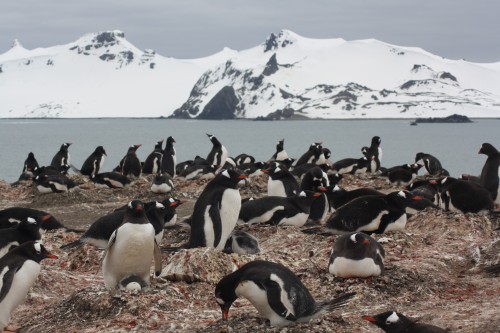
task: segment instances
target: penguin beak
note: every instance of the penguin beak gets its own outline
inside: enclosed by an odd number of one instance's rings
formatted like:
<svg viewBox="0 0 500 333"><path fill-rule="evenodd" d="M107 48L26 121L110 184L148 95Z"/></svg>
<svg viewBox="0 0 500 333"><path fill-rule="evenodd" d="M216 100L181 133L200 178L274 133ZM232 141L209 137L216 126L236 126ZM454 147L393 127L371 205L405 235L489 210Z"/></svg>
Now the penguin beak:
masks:
<svg viewBox="0 0 500 333"><path fill-rule="evenodd" d="M314 192L312 196L314 197L318 197L321 196L321 193L316 192L315 194Z"/></svg>
<svg viewBox="0 0 500 333"><path fill-rule="evenodd" d="M229 309L230 307L226 305L221 305L222 317L222 318L224 321L228 321L229 313Z"/></svg>
<svg viewBox="0 0 500 333"><path fill-rule="evenodd" d="M238 175L238 179L246 179L247 177L247 175L243 174L239 176Z"/></svg>
<svg viewBox="0 0 500 333"><path fill-rule="evenodd" d="M318 190L322 192L326 192L329 190L325 187L319 187Z"/></svg>
<svg viewBox="0 0 500 333"><path fill-rule="evenodd" d="M371 316L363 316L362 319L370 322L375 323L377 322L377 319Z"/></svg>
<svg viewBox="0 0 500 333"><path fill-rule="evenodd" d="M371 242L367 239L365 239L361 242L365 245L367 245Z"/></svg>
<svg viewBox="0 0 500 333"><path fill-rule="evenodd" d="M44 222L50 219L51 217L51 215L45 215L41 217L40 216L40 221L43 222Z"/></svg>
<svg viewBox="0 0 500 333"><path fill-rule="evenodd" d="M413 202L414 201L418 201L423 200L423 197L416 195L412 197Z"/></svg>
<svg viewBox="0 0 500 333"><path fill-rule="evenodd" d="M269 174L269 170L267 169L263 169L260 171L266 174Z"/></svg>
<svg viewBox="0 0 500 333"><path fill-rule="evenodd" d="M44 256L46 256L46 258L54 259L58 259L58 256L55 255L51 253L48 253Z"/></svg>

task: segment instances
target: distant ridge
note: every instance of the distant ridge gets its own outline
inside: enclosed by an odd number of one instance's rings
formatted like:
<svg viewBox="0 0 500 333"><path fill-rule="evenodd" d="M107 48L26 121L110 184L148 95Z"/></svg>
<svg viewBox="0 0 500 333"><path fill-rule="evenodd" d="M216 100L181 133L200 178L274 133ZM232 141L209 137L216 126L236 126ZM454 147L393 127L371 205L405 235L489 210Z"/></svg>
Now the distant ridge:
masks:
<svg viewBox="0 0 500 333"><path fill-rule="evenodd" d="M321 39L306 38L288 30L270 34L261 44L249 49L237 51L226 48L215 54L200 59L177 59L160 55L153 50L140 50L127 40L123 31L111 30L87 34L68 44L28 50L16 39L11 49L0 55L0 118L61 118L164 117L192 119L351 119L444 117L452 113L458 113L475 118L486 117L491 118L500 117L500 63L482 64L443 58L416 47L396 46L373 39L347 41L341 38Z"/></svg>
<svg viewBox="0 0 500 333"><path fill-rule="evenodd" d="M469 117L462 115L454 114L446 117L426 118L418 118L414 121L417 123L472 123L473 121L468 118Z"/></svg>

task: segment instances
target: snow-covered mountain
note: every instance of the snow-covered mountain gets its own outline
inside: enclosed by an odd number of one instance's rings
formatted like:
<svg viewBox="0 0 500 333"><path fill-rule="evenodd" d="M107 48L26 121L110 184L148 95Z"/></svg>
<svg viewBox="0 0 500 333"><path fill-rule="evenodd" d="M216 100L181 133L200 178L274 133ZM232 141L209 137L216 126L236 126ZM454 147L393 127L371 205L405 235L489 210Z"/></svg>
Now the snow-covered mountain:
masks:
<svg viewBox="0 0 500 333"><path fill-rule="evenodd" d="M284 29L277 35L271 34L264 43L253 48L241 51L227 49L206 58L183 60L163 57L151 50L141 51L128 42L121 31L111 31L85 35L73 43L41 49L25 50L17 40L11 49L0 56L0 117L167 117L216 119L265 117L270 118L405 118L445 116L456 113L474 117L500 117L500 63L482 64L442 58L418 48L395 46L375 40L309 39Z"/></svg>

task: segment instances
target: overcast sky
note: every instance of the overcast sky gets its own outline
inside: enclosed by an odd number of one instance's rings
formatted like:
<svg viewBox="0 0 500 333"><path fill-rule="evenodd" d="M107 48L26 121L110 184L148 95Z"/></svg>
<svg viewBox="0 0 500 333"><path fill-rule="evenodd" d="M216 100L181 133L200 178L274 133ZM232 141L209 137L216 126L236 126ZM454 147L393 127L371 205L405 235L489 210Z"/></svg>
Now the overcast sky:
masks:
<svg viewBox="0 0 500 333"><path fill-rule="evenodd" d="M342 38L349 40L372 38L400 46L417 46L437 55L453 59L463 59L476 62L500 62L500 0L300 0L68 0L0 0L0 53L7 51L16 37L28 49L70 43L86 33L118 29L124 31L127 39L140 49L155 49L160 55L178 58L196 58L211 55L226 46L236 50L248 49L262 43L271 32L277 33L282 29L289 29L302 36L314 38Z"/></svg>

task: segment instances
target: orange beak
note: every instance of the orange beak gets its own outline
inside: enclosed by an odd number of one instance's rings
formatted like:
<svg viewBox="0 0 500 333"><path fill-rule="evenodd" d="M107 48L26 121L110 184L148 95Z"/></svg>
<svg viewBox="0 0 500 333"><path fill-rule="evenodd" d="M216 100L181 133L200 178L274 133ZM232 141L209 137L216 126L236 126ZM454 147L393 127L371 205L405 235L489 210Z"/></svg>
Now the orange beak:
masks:
<svg viewBox="0 0 500 333"><path fill-rule="evenodd" d="M245 179L248 177L244 174L243 174L239 176L238 179Z"/></svg>
<svg viewBox="0 0 500 333"><path fill-rule="evenodd" d="M222 316L224 321L228 321L229 311L229 309L227 308L222 308Z"/></svg>
<svg viewBox="0 0 500 333"><path fill-rule="evenodd" d="M365 241L364 239L362 243L365 245L367 245L371 242L367 239L365 239Z"/></svg>
<svg viewBox="0 0 500 333"><path fill-rule="evenodd" d="M43 222L46 221L50 219L51 215L45 215L41 217L40 216L40 220Z"/></svg>
<svg viewBox="0 0 500 333"><path fill-rule="evenodd" d="M375 323L377 322L376 318L369 316L363 316L362 319L370 322Z"/></svg>
<svg viewBox="0 0 500 333"><path fill-rule="evenodd" d="M55 255L51 253L47 253L46 256L46 258L54 259L58 259L58 256Z"/></svg>

